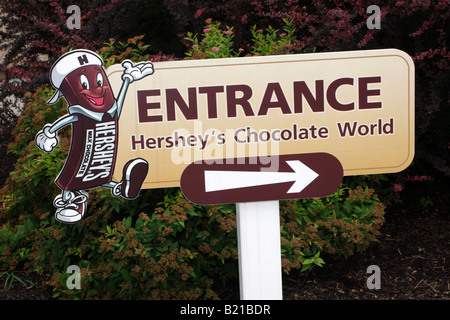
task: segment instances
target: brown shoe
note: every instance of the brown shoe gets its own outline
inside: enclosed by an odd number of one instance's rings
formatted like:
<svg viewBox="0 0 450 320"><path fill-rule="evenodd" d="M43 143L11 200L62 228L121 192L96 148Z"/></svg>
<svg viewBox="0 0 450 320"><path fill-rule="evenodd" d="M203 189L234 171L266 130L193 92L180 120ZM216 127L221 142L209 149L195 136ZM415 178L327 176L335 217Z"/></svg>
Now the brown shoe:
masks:
<svg viewBox="0 0 450 320"><path fill-rule="evenodd" d="M122 180L117 186L117 188L120 188L120 195L127 199L135 199L139 194L142 184L147 176L148 170L148 162L141 158L137 158L126 163L123 169L123 175Z"/></svg>

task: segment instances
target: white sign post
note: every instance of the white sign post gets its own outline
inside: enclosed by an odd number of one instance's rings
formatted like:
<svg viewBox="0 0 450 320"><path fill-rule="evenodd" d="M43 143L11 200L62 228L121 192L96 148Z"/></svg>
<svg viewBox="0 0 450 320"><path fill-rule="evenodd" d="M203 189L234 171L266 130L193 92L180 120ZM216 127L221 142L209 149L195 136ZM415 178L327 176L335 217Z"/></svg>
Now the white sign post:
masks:
<svg viewBox="0 0 450 320"><path fill-rule="evenodd" d="M185 169L180 181L182 190L187 199L200 204L215 204L235 202L237 207L237 224L240 283L240 294L242 300L282 300L282 273L279 206L279 200L301 198L303 193L308 197L321 195L325 196L330 194L338 188L342 180L343 172L342 166L336 158L329 154L322 153L295 155L281 155L270 159L278 165L267 168L266 158L252 159L224 159L220 164L212 164L207 161L193 163Z"/></svg>
<svg viewBox="0 0 450 320"><path fill-rule="evenodd" d="M242 300L282 300L282 276L281 253L279 209L279 201L257 201L253 202L237 203L237 222L240 284L240 296Z"/></svg>

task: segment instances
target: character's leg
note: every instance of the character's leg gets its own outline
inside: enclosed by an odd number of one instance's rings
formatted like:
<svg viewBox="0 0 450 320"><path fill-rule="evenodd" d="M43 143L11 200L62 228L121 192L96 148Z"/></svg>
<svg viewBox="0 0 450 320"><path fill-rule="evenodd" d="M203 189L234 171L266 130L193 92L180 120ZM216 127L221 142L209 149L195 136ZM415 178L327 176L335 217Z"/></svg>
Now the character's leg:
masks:
<svg viewBox="0 0 450 320"><path fill-rule="evenodd" d="M66 203L67 202L68 202L72 195L72 192L69 190L63 190L62 195L62 201Z"/></svg>
<svg viewBox="0 0 450 320"><path fill-rule="evenodd" d="M109 188L111 189L111 194L115 197L120 197L121 195L120 189L122 184L122 181L118 183L113 181L106 183L101 186Z"/></svg>
<svg viewBox="0 0 450 320"><path fill-rule="evenodd" d="M148 163L145 159L138 158L137 159L131 160L127 162L123 169L123 175L122 180L118 183L113 182L103 185L110 187L112 195L116 197L121 196L127 199L133 199L137 197L140 191L143 182L148 172Z"/></svg>
<svg viewBox="0 0 450 320"><path fill-rule="evenodd" d="M62 194L57 196L54 200L53 204L57 210L55 214L55 219L60 222L65 223L74 223L80 221L84 217L86 210L86 203L88 198L88 194L83 191L77 191L63 190Z"/></svg>

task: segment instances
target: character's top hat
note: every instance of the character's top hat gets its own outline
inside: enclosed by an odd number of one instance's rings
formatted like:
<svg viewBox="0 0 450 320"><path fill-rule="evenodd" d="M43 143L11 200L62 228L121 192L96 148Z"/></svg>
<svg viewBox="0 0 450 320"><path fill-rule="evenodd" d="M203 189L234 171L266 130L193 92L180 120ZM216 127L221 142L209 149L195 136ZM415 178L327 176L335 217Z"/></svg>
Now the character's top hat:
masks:
<svg viewBox="0 0 450 320"><path fill-rule="evenodd" d="M94 65L103 66L103 61L101 57L94 52L88 50L82 49L78 49L69 52L60 57L53 65L50 71L49 75L51 83L57 90L50 100L46 104L52 104L56 103L59 98L63 95L59 89L62 83L66 76L72 72L77 69L85 66Z"/></svg>

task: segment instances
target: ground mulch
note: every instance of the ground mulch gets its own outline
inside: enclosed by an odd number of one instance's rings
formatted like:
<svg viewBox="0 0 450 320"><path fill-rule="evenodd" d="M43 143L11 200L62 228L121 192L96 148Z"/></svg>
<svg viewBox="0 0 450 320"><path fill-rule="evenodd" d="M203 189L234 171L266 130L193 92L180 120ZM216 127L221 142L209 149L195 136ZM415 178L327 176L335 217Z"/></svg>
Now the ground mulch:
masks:
<svg viewBox="0 0 450 320"><path fill-rule="evenodd" d="M402 193L403 203L391 205L386 211L385 220L378 242L371 245L364 254L352 256L346 260L329 258L325 257L326 265L309 273L291 275L283 278L284 299L295 300L323 299L330 300L365 300L372 299L395 300L450 300L450 216L448 207L449 201L448 184L418 183L409 183ZM381 289L367 289L366 281L372 274L367 272L367 268L371 265L377 265L380 269ZM433 202L425 206L422 199L429 199Z"/></svg>

